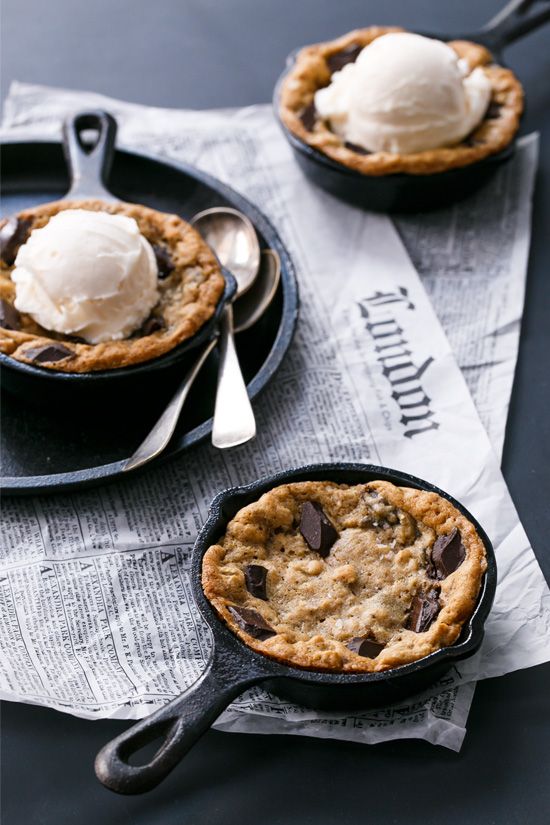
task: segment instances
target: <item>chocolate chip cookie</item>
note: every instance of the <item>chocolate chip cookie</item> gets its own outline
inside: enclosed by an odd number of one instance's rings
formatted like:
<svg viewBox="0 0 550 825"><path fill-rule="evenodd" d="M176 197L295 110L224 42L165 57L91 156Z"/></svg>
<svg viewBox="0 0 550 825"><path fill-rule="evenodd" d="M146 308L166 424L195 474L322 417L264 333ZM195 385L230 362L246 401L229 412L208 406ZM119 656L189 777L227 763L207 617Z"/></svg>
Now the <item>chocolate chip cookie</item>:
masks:
<svg viewBox="0 0 550 825"><path fill-rule="evenodd" d="M352 486L323 482L303 482L278 486L235 514L219 543L207 549L202 566L202 583L205 594L227 625L250 647L285 664L317 670L356 672L381 671L414 661L456 641L475 607L486 567L485 548L472 523L447 500L434 493L399 487L383 480Z"/></svg>
<svg viewBox="0 0 550 825"><path fill-rule="evenodd" d="M314 99L315 93L329 84L333 74L357 59L361 50L382 35L406 30L395 27L370 27L353 31L335 40L305 47L299 52L294 65L282 83L279 104L279 114L286 127L301 140L338 162L366 175L377 176L400 173L423 175L436 173L467 165L502 151L512 140L518 129L523 107L523 91L520 83L511 70L496 64L490 51L481 45L465 40L450 41L447 45L468 65L470 72L480 66L490 82L492 90L491 99L483 120L466 138L456 145L407 154L384 152L369 152L361 147L346 142L331 130L327 121L323 120L315 110Z"/></svg>
<svg viewBox="0 0 550 825"><path fill-rule="evenodd" d="M19 361L64 372L81 373L124 367L157 358L193 336L213 315L224 290L225 282L215 255L192 227L176 215L166 214L141 205L125 203L108 203L96 199L81 201L59 201L25 210L14 217L0 221L0 351ZM33 230L45 226L53 216L66 209L80 209L124 215L135 219L141 233L152 246L157 263L159 300L141 328L125 339L90 344L73 336L65 336L40 327L30 316L18 312L14 305L15 287L10 277L18 250Z"/></svg>

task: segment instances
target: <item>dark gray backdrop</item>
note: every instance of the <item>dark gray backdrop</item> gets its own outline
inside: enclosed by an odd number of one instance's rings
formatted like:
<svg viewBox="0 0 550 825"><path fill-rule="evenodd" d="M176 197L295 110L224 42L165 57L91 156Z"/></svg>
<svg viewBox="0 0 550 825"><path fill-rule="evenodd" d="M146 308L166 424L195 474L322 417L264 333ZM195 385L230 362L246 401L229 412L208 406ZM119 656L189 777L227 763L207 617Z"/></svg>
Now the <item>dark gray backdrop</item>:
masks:
<svg viewBox="0 0 550 825"><path fill-rule="evenodd" d="M208 733L162 787L142 798L118 798L97 785L91 765L97 749L126 723L87 722L43 709L4 703L2 710L2 821L7 825L53 824L104 825L189 823L287 825L370 822L434 825L476 822L505 824L546 822L550 805L549 757L550 713L548 702L550 665L479 684L463 749L459 755L419 742L397 742L373 747L292 737ZM297 45L331 37L374 22L444 32L477 28L500 8L500 0L384 0L191 0L3 0L1 95L5 97L12 79L93 90L129 100L161 106L209 108L267 102L287 53ZM550 210L550 31L550 26L508 49L505 58L523 82L528 99L523 131L542 131L542 151L535 200L533 238L519 360L506 440L504 473L547 580L550 576L549 526L550 430L550 254L546 243Z"/></svg>

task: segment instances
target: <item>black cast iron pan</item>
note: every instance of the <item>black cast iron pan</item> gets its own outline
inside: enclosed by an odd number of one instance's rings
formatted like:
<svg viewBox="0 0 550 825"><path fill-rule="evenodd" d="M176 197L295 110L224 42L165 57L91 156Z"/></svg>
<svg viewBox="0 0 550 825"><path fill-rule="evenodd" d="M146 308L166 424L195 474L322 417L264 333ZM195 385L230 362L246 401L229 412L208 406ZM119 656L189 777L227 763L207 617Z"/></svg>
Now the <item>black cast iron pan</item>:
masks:
<svg viewBox="0 0 550 825"><path fill-rule="evenodd" d="M208 518L194 545L191 570L193 594L202 615L213 635L213 654L204 675L185 693L114 739L99 752L95 764L96 774L104 785L119 793L139 793L155 787L172 769L229 704L247 688L261 683L272 693L299 704L324 710L349 710L389 704L421 690L439 678L456 662L472 655L480 647L484 633L484 625L493 601L496 585L496 562L492 545L484 531L468 511L452 497L428 482L405 473L377 466L343 463L310 465L267 477L247 486L230 489L218 495L213 501ZM385 672L358 674L317 672L283 665L249 648L233 634L218 616L204 595L201 584L201 569L204 552L224 534L227 523L241 508L256 500L266 491L280 484L306 480L329 480L338 483L358 484L373 480L386 480L398 485L435 492L447 499L474 524L485 546L488 564L475 610L457 642L453 646L439 650L420 660ZM137 750L159 738L163 741L149 763L137 766L129 763L130 758Z"/></svg>
<svg viewBox="0 0 550 825"><path fill-rule="evenodd" d="M369 210L385 212L419 212L443 206L467 196L483 185L503 163L510 159L515 151L515 139L501 152L466 166L438 173L425 175L400 174L371 176L358 172L334 160L307 144L289 130L279 118L280 92L283 81L294 65L299 49L289 55L286 67L275 88L274 99L275 114L302 170L311 181L339 198ZM550 2L539 0L547 7L533 11L538 0L512 0L503 10L479 31L466 33L439 34L419 32L425 36L447 41L462 39L476 42L488 48L502 65L501 51L508 45L550 21Z"/></svg>
<svg viewBox="0 0 550 825"><path fill-rule="evenodd" d="M0 429L0 484L4 495L56 492L79 489L123 477L122 467L160 415L188 369L184 358L194 361L195 353L191 351L172 367L157 373L159 386L151 386L147 392L136 382L136 397L101 398L101 393L90 392L90 400L78 405L77 413L73 402L73 383L67 384L67 403L53 403L48 384L42 388L41 379L47 380L49 372L42 370L30 387L36 399L34 403L5 390L2 394L2 425ZM188 164L145 151L116 146L108 187L119 199L143 204L163 212L176 213L188 221L199 211L220 205L238 209L253 222L261 247L276 250L281 262L281 279L274 299L259 321L237 337L237 349L251 399L257 398L276 374L290 346L298 319L299 299L293 264L287 249L273 225L252 202L213 176ZM6 137L1 144L2 215L14 214L36 204L58 199L68 191L70 182L61 142L44 134L31 140ZM219 358L214 348L193 387L172 441L154 465L166 462L207 438L211 431ZM2 379L6 390L9 358L2 362ZM62 378L55 388L60 393Z"/></svg>
<svg viewBox="0 0 550 825"><path fill-rule="evenodd" d="M2 388L38 405L47 400L47 404L70 405L72 412L76 406L103 403L108 400L126 405L132 404L146 393L154 391L173 376L184 374L188 354L215 335L220 316L226 303L231 300L236 290L236 280L224 269L225 287L214 314L194 335L163 356L132 366L87 373L71 373L33 366L0 353ZM110 204L119 201L106 189L115 152L116 122L108 112L97 110L81 112L68 118L63 127L63 148L70 175L70 187L64 200L83 200L96 197Z"/></svg>

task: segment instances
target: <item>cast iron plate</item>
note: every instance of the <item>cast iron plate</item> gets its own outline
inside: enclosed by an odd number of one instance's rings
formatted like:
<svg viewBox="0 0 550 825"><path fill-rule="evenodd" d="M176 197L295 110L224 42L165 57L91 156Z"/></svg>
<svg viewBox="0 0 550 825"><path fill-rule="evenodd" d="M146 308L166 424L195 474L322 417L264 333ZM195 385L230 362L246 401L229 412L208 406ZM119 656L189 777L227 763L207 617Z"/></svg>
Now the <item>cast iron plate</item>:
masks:
<svg viewBox="0 0 550 825"><path fill-rule="evenodd" d="M104 409L91 411L89 416L62 414L48 407L48 399L39 400L36 406L26 404L4 392L2 396L1 457L0 469L2 490L9 494L44 493L90 486L122 475L121 467L147 433L175 389L171 382L162 396L143 398L143 403L131 410ZM250 397L254 398L269 382L280 365L291 342L298 315L298 293L292 262L275 229L253 204L211 176L187 165L167 161L154 155L117 149L108 188L123 200L139 202L162 211L175 212L187 220L201 210L217 205L230 205L244 212L255 225L262 247L271 247L279 253L282 267L280 287L272 304L261 320L249 330L237 336L237 346ZM56 199L67 191L69 180L60 142L45 141L21 142L8 140L2 144L1 172L3 193L1 215L13 213L31 205ZM165 453L150 466L175 456L208 436L211 430L217 370L217 354L213 353L204 367L187 401L177 430Z"/></svg>

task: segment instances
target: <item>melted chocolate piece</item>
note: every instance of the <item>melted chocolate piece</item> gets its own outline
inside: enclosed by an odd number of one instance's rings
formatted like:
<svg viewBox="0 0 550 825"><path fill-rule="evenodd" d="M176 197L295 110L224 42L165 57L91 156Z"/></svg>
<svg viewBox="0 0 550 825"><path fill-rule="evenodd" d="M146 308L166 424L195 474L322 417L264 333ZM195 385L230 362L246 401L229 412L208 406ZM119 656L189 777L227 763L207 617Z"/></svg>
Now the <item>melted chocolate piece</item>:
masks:
<svg viewBox="0 0 550 825"><path fill-rule="evenodd" d="M323 557L327 557L332 546L338 537L338 533L317 502L306 501L303 505L301 515L300 528L300 532L311 550L317 552Z"/></svg>
<svg viewBox="0 0 550 825"><path fill-rule="evenodd" d="M466 551L461 541L461 535L458 529L454 528L450 534L438 537L433 546L431 554L431 562L432 568L430 572L431 577L438 580L444 579L452 573L461 565L464 560L466 555Z"/></svg>
<svg viewBox="0 0 550 825"><path fill-rule="evenodd" d="M359 54L362 50L364 46L353 44L346 48L330 56L326 61L331 73L334 73L341 70L347 64L355 62Z"/></svg>
<svg viewBox="0 0 550 825"><path fill-rule="evenodd" d="M497 101L491 101L486 112L485 117L487 119L499 119L502 106Z"/></svg>
<svg viewBox="0 0 550 825"><path fill-rule="evenodd" d="M26 240L29 228L31 224L30 220L25 220L14 217L10 217L0 230L0 256L9 267L14 263L19 246Z"/></svg>
<svg viewBox="0 0 550 825"><path fill-rule="evenodd" d="M313 131L315 123L317 118L317 114L315 106L313 102L300 112L299 118L307 131Z"/></svg>
<svg viewBox="0 0 550 825"><path fill-rule="evenodd" d="M363 657L374 658L384 649L385 645L377 642L367 636L362 636L360 637L355 637L348 641L346 644L349 650Z"/></svg>
<svg viewBox="0 0 550 825"><path fill-rule="evenodd" d="M430 626L440 611L439 597L437 591L433 590L426 594L420 594L414 597L411 605L411 609L406 628L418 633L426 631Z"/></svg>
<svg viewBox="0 0 550 825"><path fill-rule="evenodd" d="M483 140L479 139L477 139L472 135L468 136L465 140L464 138L463 145L469 147L473 147L481 145L483 145Z"/></svg>
<svg viewBox="0 0 550 825"><path fill-rule="evenodd" d="M252 609L231 605L227 608L238 624L246 633L259 640L265 640L270 637L276 635L276 631L268 624L260 613Z"/></svg>
<svg viewBox="0 0 550 825"><path fill-rule="evenodd" d="M25 357L36 363L49 363L74 358L76 353L60 344L48 344L28 349L24 351Z"/></svg>
<svg viewBox="0 0 550 825"><path fill-rule="evenodd" d="M268 600L266 587L267 585L267 576L268 570L261 565L252 564L245 567L244 571L246 587L250 594L259 599Z"/></svg>
<svg viewBox="0 0 550 825"><path fill-rule="evenodd" d="M156 259L158 271L158 278L162 280L166 278L174 271L175 267L169 252L166 247L154 243L152 246Z"/></svg>
<svg viewBox="0 0 550 825"><path fill-rule="evenodd" d="M15 331L21 329L21 319L19 313L15 307L3 299L0 299L0 327L9 330Z"/></svg>
<svg viewBox="0 0 550 825"><path fill-rule="evenodd" d="M373 153L363 147L353 143L345 141L344 146L350 150L358 154L367 155Z"/></svg>
<svg viewBox="0 0 550 825"><path fill-rule="evenodd" d="M163 319L159 317L155 316L150 316L144 323L140 329L137 334L138 337L145 336L149 335L160 330L164 329L165 325Z"/></svg>

